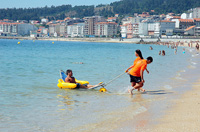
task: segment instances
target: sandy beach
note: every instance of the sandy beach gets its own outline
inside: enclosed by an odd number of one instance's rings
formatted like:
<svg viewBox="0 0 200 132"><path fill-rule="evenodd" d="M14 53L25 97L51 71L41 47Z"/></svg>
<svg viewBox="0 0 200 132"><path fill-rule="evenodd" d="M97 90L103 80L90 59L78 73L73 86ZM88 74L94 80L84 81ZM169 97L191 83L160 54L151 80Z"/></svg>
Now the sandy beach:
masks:
<svg viewBox="0 0 200 132"><path fill-rule="evenodd" d="M192 90L187 92L182 95L181 94L181 98L177 99L172 102L173 103L172 107L168 109L165 113L164 117L161 117L159 120L159 124L158 124L152 128L145 131L152 132L199 132L200 130L200 88L200 78L197 83L192 84Z"/></svg>

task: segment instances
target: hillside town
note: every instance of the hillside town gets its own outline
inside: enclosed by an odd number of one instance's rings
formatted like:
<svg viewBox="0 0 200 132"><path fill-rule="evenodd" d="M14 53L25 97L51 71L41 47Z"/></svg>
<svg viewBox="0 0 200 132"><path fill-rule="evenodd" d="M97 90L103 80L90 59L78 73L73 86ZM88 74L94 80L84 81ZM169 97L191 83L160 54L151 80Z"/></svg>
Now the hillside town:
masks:
<svg viewBox="0 0 200 132"><path fill-rule="evenodd" d="M170 38L181 36L189 36L196 37L200 36L200 7L199 7L188 10L187 12L181 14L167 13L169 14L153 15L155 10L151 10L149 14L149 12L144 12L141 14L136 13L130 17L128 16L120 17L120 14L115 14L115 16L106 18L102 16L96 16L80 18L72 18L68 17L63 20L56 20L50 21L46 18L42 18L41 21L33 20L28 21L24 20L19 20L15 21L6 19L0 21L0 36L28 36L32 38L37 38L42 37L46 38L51 37L74 38L82 38L86 37L88 38L95 37L99 37L104 38L102 37L113 38L118 37L130 39L128 38L157 38L172 37Z"/></svg>

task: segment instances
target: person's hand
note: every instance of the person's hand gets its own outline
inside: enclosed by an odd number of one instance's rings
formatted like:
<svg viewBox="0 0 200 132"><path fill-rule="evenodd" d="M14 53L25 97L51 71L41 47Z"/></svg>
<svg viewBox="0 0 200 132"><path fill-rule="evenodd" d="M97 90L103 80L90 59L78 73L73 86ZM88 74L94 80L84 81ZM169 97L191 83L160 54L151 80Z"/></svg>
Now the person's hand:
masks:
<svg viewBox="0 0 200 132"><path fill-rule="evenodd" d="M127 73L128 71L129 70L124 71Z"/></svg>
<svg viewBox="0 0 200 132"><path fill-rule="evenodd" d="M146 82L144 81L146 80L142 79L142 83Z"/></svg>
<svg viewBox="0 0 200 132"><path fill-rule="evenodd" d="M150 73L148 72L150 71L146 70L148 74Z"/></svg>

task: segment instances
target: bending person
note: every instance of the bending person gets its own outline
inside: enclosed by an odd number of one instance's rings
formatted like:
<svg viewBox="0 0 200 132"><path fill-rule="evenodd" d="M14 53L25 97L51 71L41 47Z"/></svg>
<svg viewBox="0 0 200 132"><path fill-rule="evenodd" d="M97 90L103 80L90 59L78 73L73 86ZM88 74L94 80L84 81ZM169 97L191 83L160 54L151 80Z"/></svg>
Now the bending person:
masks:
<svg viewBox="0 0 200 132"><path fill-rule="evenodd" d="M129 91L130 94L134 94L131 92L135 89L136 89L140 90L145 91L142 87L145 81L144 80L143 73L146 68L147 68L147 64L151 64L149 63L153 62L153 58L151 57L146 58L148 59L144 59L137 62L134 67L133 67L129 73L130 75L130 81L131 83L133 88L130 90ZM126 72L128 72L127 70Z"/></svg>
<svg viewBox="0 0 200 132"><path fill-rule="evenodd" d="M138 48L135 52L135 56L137 57L134 61L132 66L131 66L124 72L127 72L135 66L137 62L143 59L144 59L140 50ZM131 86L134 87L136 83L135 82L131 82ZM149 72L146 68L146 70L149 75ZM138 88L138 90L139 90L139 89Z"/></svg>
<svg viewBox="0 0 200 132"><path fill-rule="evenodd" d="M78 86L75 88L91 88L99 85L100 84L96 85L89 85L85 84L81 85L81 84L76 82L75 77L74 79L72 70L68 69L66 72L67 77L65 78L65 82L72 83L74 83Z"/></svg>

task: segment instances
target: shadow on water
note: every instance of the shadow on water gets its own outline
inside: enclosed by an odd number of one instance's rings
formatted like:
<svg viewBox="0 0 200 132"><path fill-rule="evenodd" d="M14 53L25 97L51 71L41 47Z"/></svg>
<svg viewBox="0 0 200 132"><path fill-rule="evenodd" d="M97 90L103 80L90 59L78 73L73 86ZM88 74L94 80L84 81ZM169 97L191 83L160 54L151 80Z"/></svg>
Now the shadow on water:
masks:
<svg viewBox="0 0 200 132"><path fill-rule="evenodd" d="M142 94L155 95L161 95L168 94L172 94L174 92L171 92L163 90L155 90L153 91L146 91L143 93Z"/></svg>

